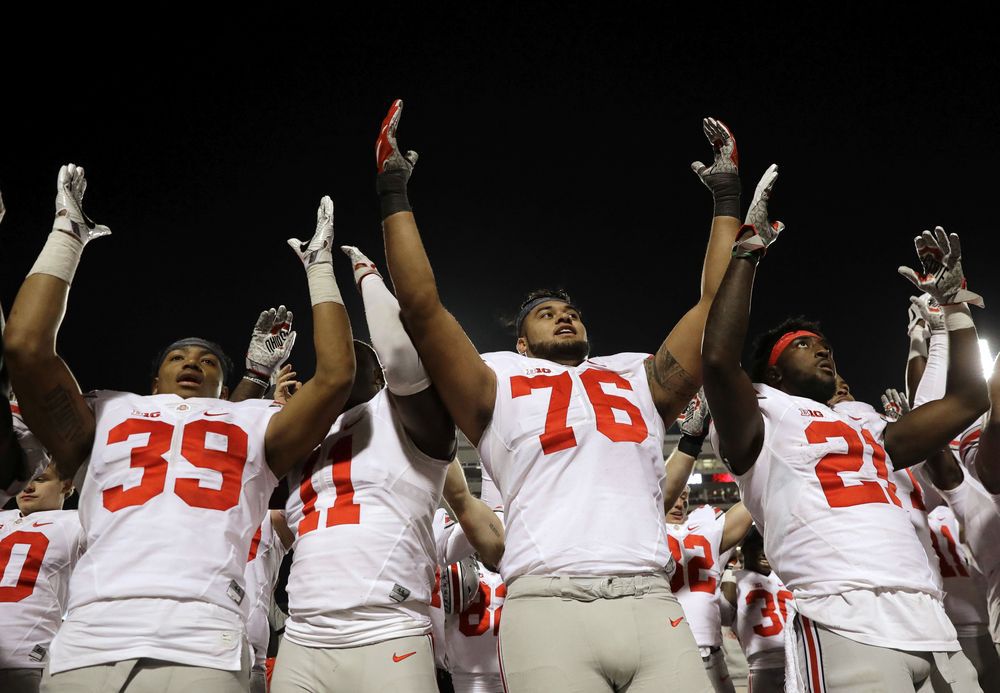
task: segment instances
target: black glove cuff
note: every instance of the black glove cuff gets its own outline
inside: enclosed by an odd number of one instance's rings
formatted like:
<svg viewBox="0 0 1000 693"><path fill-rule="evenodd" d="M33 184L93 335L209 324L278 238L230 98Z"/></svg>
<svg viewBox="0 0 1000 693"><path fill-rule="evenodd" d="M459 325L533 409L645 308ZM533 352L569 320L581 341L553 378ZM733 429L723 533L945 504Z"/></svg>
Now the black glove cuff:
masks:
<svg viewBox="0 0 1000 693"><path fill-rule="evenodd" d="M379 197L382 220L395 213L405 211L412 211L407 195L407 185L408 175L402 170L388 170L377 175L376 188Z"/></svg>
<svg viewBox="0 0 1000 693"><path fill-rule="evenodd" d="M741 186L739 176L735 173L726 172L710 174L705 177L706 184L713 193L715 203L714 216L728 216L740 218L740 208Z"/></svg>
<svg viewBox="0 0 1000 693"><path fill-rule="evenodd" d="M678 443L678 449L683 453L695 458L699 455L703 446L705 440L705 436L693 437L683 433Z"/></svg>

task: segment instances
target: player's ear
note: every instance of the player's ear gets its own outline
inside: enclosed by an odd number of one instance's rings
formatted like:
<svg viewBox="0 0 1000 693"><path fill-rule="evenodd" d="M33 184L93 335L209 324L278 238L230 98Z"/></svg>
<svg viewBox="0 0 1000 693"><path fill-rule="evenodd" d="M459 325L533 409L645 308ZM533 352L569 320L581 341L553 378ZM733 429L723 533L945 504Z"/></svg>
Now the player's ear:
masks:
<svg viewBox="0 0 1000 693"><path fill-rule="evenodd" d="M158 394L158 377L154 377L151 388L151 394L155 395Z"/></svg>
<svg viewBox="0 0 1000 693"><path fill-rule="evenodd" d="M62 494L66 500L71 497L75 491L75 488L72 479L68 479L63 481Z"/></svg>
<svg viewBox="0 0 1000 693"><path fill-rule="evenodd" d="M776 366L769 366L765 372L765 381L769 386L777 388L782 380L781 374Z"/></svg>
<svg viewBox="0 0 1000 693"><path fill-rule="evenodd" d="M516 344L516 350L519 354L523 355L527 355L528 347L527 340L523 337L518 337Z"/></svg>
<svg viewBox="0 0 1000 693"><path fill-rule="evenodd" d="M220 399L227 400L228 400L229 396L229 388L226 386L222 386L221 392L220 395Z"/></svg>

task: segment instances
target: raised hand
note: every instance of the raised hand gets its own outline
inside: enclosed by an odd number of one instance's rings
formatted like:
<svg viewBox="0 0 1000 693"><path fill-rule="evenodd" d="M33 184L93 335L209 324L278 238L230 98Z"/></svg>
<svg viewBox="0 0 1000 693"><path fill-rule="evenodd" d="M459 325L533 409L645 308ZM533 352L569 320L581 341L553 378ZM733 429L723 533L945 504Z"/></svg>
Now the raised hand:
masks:
<svg viewBox="0 0 1000 693"><path fill-rule="evenodd" d="M110 229L106 226L96 224L83 212L82 203L87 186L84 168L71 163L61 167L57 178L57 194L55 200L56 214L53 229L68 233L85 245L91 240L111 234Z"/></svg>
<svg viewBox="0 0 1000 693"><path fill-rule="evenodd" d="M739 257L757 253L762 255L775 240L784 228L784 224L780 221L770 222L768 216L767 204L773 192L773 188L778 176L778 164L772 164L765 172L758 184L753 198L750 204L739 239L734 246L734 255Z"/></svg>
<svg viewBox="0 0 1000 693"><path fill-rule="evenodd" d="M347 255L351 262L354 274L355 283L359 290L363 279L371 274L381 278L381 275L373 262L356 247L352 246L341 246L341 250Z"/></svg>
<svg viewBox="0 0 1000 693"><path fill-rule="evenodd" d="M911 307L911 312L916 312L918 319L923 321L925 326L927 338L936 333L941 333L946 330L943 311L938 303L930 294L924 293L920 297L910 297Z"/></svg>
<svg viewBox="0 0 1000 693"><path fill-rule="evenodd" d="M887 419L891 422L895 422L902 416L910 411L909 405L905 398L896 389L888 388L881 397L882 404Z"/></svg>
<svg viewBox="0 0 1000 693"><path fill-rule="evenodd" d="M703 439L707 436L711 415L708 404L705 398L704 389L700 388L694 397L689 402L682 416L679 426L682 435L698 439Z"/></svg>
<svg viewBox="0 0 1000 693"><path fill-rule="evenodd" d="M261 312L253 330L246 357L246 370L264 382L269 380L276 369L280 368L290 356L297 335L291 328L293 317L292 312L282 305L276 309L272 308Z"/></svg>
<svg viewBox="0 0 1000 693"><path fill-rule="evenodd" d="M308 243L295 238L287 239L288 245L292 248L308 270L311 266L324 263L332 264L333 218L334 206L330 196L323 196L317 211L317 225L313 236Z"/></svg>
<svg viewBox="0 0 1000 693"><path fill-rule="evenodd" d="M898 272L914 284L917 288L933 297L940 306L968 303L983 308L984 304L982 297L966 289L966 281L961 263L961 245L957 234L946 234L943 228L938 225L933 232L925 231L913 240L923 272L919 273L906 266L899 267Z"/></svg>
<svg viewBox="0 0 1000 693"><path fill-rule="evenodd" d="M711 118L704 118L703 123L703 130L709 142L713 148L714 160L710 167L697 160L691 164L692 170L701 178L705 185L714 192L713 180L718 180L718 175L723 173L738 174L739 158L735 138L729 128L721 121Z"/></svg>
<svg viewBox="0 0 1000 693"><path fill-rule="evenodd" d="M376 160L378 173L389 171L399 171L403 173L405 180L409 178L418 158L418 154L411 150L404 155L400 153L396 138L396 133L402 113L403 103L402 99L397 99L392 104L382 123L376 145Z"/></svg>

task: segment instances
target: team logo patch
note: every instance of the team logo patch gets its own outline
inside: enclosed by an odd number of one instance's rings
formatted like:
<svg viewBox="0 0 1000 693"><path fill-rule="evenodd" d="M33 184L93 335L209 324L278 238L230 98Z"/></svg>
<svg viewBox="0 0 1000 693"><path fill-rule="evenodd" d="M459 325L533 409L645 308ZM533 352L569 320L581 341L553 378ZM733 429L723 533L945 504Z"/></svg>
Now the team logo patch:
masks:
<svg viewBox="0 0 1000 693"><path fill-rule="evenodd" d="M801 408L800 407L799 412L801 416L817 418L823 418L824 414L820 411Z"/></svg>
<svg viewBox="0 0 1000 693"><path fill-rule="evenodd" d="M36 644L29 654L29 658L35 662L39 662L43 661L47 653L47 649L43 646L39 644Z"/></svg>
<svg viewBox="0 0 1000 693"><path fill-rule="evenodd" d="M412 592L410 590L396 583L393 587L389 595L392 600L398 603L406 600Z"/></svg>
<svg viewBox="0 0 1000 693"><path fill-rule="evenodd" d="M234 580L232 580L227 591L227 595L237 604L241 604L245 595L244 589Z"/></svg>

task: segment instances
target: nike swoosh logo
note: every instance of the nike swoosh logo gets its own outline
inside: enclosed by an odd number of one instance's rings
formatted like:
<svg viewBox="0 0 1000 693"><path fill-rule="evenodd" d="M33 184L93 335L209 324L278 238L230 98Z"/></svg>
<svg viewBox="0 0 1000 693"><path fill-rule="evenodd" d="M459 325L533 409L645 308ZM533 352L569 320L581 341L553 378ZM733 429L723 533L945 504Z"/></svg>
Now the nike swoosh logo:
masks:
<svg viewBox="0 0 1000 693"><path fill-rule="evenodd" d="M37 527L54 524L53 523L53 522L34 522L32 527Z"/></svg>
<svg viewBox="0 0 1000 693"><path fill-rule="evenodd" d="M214 413L205 412L205 416L215 417L216 416L224 416L228 414L228 412Z"/></svg>
<svg viewBox="0 0 1000 693"><path fill-rule="evenodd" d="M393 661L397 663L406 659L411 656L415 655L417 651L415 651L399 656L394 653L393 656Z"/></svg>
<svg viewBox="0 0 1000 693"><path fill-rule="evenodd" d="M684 617L683 616L676 619L670 619L671 626L675 628L679 626L679 624L683 621Z"/></svg>
<svg viewBox="0 0 1000 693"><path fill-rule="evenodd" d="M693 527L689 525L687 528L688 531L694 531L697 527L698 526Z"/></svg>

